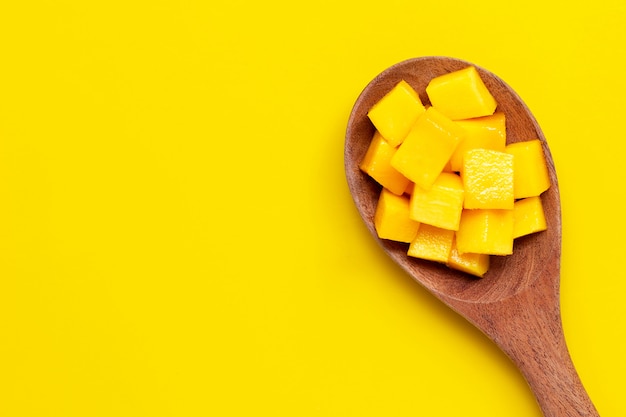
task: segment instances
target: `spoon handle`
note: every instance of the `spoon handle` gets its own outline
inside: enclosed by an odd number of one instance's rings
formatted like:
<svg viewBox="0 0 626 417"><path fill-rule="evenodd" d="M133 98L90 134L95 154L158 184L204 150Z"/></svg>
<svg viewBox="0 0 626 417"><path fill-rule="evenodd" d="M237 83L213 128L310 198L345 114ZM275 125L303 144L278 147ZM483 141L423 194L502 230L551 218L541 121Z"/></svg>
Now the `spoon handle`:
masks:
<svg viewBox="0 0 626 417"><path fill-rule="evenodd" d="M545 417L600 417L589 396L585 390L577 373L566 345L560 314L558 282L550 279L538 279L533 286L510 298L489 304L458 304L450 300L453 307L461 310L508 355L522 372L535 396Z"/></svg>

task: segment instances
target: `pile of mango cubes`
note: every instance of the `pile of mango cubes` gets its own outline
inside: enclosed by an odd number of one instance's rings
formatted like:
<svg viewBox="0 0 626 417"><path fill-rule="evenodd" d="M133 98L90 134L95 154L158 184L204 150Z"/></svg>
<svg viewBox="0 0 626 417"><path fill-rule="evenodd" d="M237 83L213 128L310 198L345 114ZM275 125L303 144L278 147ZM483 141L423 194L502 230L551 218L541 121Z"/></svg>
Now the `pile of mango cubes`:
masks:
<svg viewBox="0 0 626 417"><path fill-rule="evenodd" d="M408 243L407 255L440 263L480 278L489 270L490 255L512 255L515 238L546 230L547 226L540 195L551 186L541 141L534 137L525 141L507 144L505 115L497 110L496 101L485 85L475 67L471 66L432 79L426 88L430 106L423 106L418 93L403 79L370 109L368 116L376 130L360 168L382 186L374 221L379 238Z"/></svg>

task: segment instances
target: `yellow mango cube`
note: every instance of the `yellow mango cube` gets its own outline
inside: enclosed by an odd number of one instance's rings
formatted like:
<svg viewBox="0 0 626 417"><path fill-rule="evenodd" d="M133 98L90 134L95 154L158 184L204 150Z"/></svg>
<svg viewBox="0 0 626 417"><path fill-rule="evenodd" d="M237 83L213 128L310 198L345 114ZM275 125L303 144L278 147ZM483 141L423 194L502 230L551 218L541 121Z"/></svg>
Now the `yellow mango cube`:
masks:
<svg viewBox="0 0 626 417"><path fill-rule="evenodd" d="M382 135L393 147L397 147L404 139L419 116L424 113L425 109L418 95L415 91L406 81L402 80L370 109L368 113L369 118L376 128Z"/></svg>
<svg viewBox="0 0 626 417"><path fill-rule="evenodd" d="M514 214L512 210L482 209L466 210L462 212L459 229L456 233L456 245L460 253L474 253L496 255L512 255L513 247Z"/></svg>
<svg viewBox="0 0 626 417"><path fill-rule="evenodd" d="M391 165L422 189L429 189L447 164L452 154L465 134L464 130L455 123L432 107L419 117L391 160Z"/></svg>
<svg viewBox="0 0 626 417"><path fill-rule="evenodd" d="M425 224L420 224L417 234L410 244L407 253L410 256L423 259L444 263L448 261L452 247L454 235L454 231L442 229L437 227Z"/></svg>
<svg viewBox="0 0 626 417"><path fill-rule="evenodd" d="M514 226L513 237L516 238L548 229L541 199L539 196L535 196L522 199L516 201L514 207Z"/></svg>
<svg viewBox="0 0 626 417"><path fill-rule="evenodd" d="M479 277L483 277L490 267L490 255L486 254L468 253L460 253L457 248L456 243L456 239L455 237L447 264L450 268Z"/></svg>
<svg viewBox="0 0 626 417"><path fill-rule="evenodd" d="M472 149L465 152L461 174L465 191L464 209L513 209L514 201L514 158L512 154L486 149Z"/></svg>
<svg viewBox="0 0 626 417"><path fill-rule="evenodd" d="M459 172L462 168L463 158L464 154L467 150L481 148L494 150L504 152L506 145L506 126L504 113L496 111L493 115L457 121L457 124L465 130L466 134L465 138L461 141L450 159L451 170Z"/></svg>
<svg viewBox="0 0 626 417"><path fill-rule="evenodd" d="M464 191L461 178L455 173L442 172L429 190L425 190L419 187L414 187L413 191L410 198L410 208L409 217L423 224L427 224L449 230L458 230L461 214L463 207Z"/></svg>
<svg viewBox="0 0 626 417"><path fill-rule="evenodd" d="M515 157L514 195L516 199L537 196L547 190L550 186L550 180L547 165L543 151L542 145L540 139L535 139L528 141L513 143L506 146L506 152Z"/></svg>
<svg viewBox="0 0 626 417"><path fill-rule="evenodd" d="M410 181L394 168L390 164L391 159L397 150L389 144L378 131L376 131L363 160L360 165L360 169L371 177L381 185L397 195L402 195L407 187Z"/></svg>
<svg viewBox="0 0 626 417"><path fill-rule="evenodd" d="M484 83L475 67L469 65L469 67L433 78L425 89L432 105L452 120L466 119L490 115L493 114L497 106L496 100L491 94Z"/></svg>
<svg viewBox="0 0 626 417"><path fill-rule="evenodd" d="M383 188L381 192L374 216L374 224L379 238L392 240L407 243L411 242L415 237L420 225L419 223L409 218L409 199L404 196L399 196Z"/></svg>

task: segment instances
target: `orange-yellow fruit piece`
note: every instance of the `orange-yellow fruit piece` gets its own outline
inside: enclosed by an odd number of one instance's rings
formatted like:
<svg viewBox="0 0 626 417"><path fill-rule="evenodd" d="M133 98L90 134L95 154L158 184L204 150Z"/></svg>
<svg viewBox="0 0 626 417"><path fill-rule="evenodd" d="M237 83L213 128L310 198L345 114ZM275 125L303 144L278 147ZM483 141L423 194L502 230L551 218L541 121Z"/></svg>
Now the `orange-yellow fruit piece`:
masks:
<svg viewBox="0 0 626 417"><path fill-rule="evenodd" d="M417 234L409 246L407 253L410 256L423 259L444 263L448 261L452 246L452 242L454 237L454 231L447 230L424 224L420 224Z"/></svg>
<svg viewBox="0 0 626 417"><path fill-rule="evenodd" d="M442 172L429 190L425 190L419 187L414 187L410 200L410 208L409 217L421 223L430 225L449 230L458 230L463 204L464 191L461 179L457 174L445 172Z"/></svg>
<svg viewBox="0 0 626 417"><path fill-rule="evenodd" d="M415 91L406 81L402 80L370 109L368 113L369 118L376 128L393 147L397 147L404 139L412 126L420 115L424 113L425 109L418 95Z"/></svg>
<svg viewBox="0 0 626 417"><path fill-rule="evenodd" d="M515 238L541 231L548 229L540 196L535 196L522 199L516 201L514 207L514 226L513 237Z"/></svg>
<svg viewBox="0 0 626 417"><path fill-rule="evenodd" d="M407 243L411 242L415 237L420 225L419 223L409 218L409 199L404 196L398 196L383 188L381 192L375 213L374 224L379 238L392 240Z"/></svg>
<svg viewBox="0 0 626 417"><path fill-rule="evenodd" d="M513 246L514 215L513 210L479 209L469 210L467 209L462 212L459 229L456 233L456 242L459 253L473 253L497 255L508 255L512 253Z"/></svg>
<svg viewBox="0 0 626 417"><path fill-rule="evenodd" d="M452 154L465 134L464 130L455 123L432 107L430 107L415 123L405 139L391 160L391 165L422 189L429 189L447 164Z"/></svg>
<svg viewBox="0 0 626 417"><path fill-rule="evenodd" d="M472 149L465 152L461 174L465 191L464 209L513 209L514 201L514 158L512 154L486 149Z"/></svg>
<svg viewBox="0 0 626 417"><path fill-rule="evenodd" d="M486 254L468 253L460 253L457 248L455 239L453 243L449 258L447 264L450 268L479 277L483 277L490 267L490 255Z"/></svg>
<svg viewBox="0 0 626 417"><path fill-rule="evenodd" d="M450 162L452 171L458 171L462 170L463 156L467 150L479 148L489 149L504 152L506 144L506 126L504 113L497 112L492 115L472 119L460 120L456 122L465 130L466 134L465 138L461 141L452 156Z"/></svg>
<svg viewBox="0 0 626 417"><path fill-rule="evenodd" d="M514 156L515 160L514 189L514 197L518 199L540 195L550 187L550 180L547 166L541 142L538 138L528 141L513 143L506 146L506 152Z"/></svg>
<svg viewBox="0 0 626 417"><path fill-rule="evenodd" d="M376 131L363 160L360 165L360 169L366 173L383 186L395 194L399 195L403 194L410 181L394 168L390 164L391 159L396 152L396 148L392 147L382 136L378 131Z"/></svg>
<svg viewBox="0 0 626 417"><path fill-rule="evenodd" d="M425 89L432 105L445 115L454 120L466 119L490 115L493 114L497 106L496 101L485 85L475 67L469 65L469 67L433 78Z"/></svg>

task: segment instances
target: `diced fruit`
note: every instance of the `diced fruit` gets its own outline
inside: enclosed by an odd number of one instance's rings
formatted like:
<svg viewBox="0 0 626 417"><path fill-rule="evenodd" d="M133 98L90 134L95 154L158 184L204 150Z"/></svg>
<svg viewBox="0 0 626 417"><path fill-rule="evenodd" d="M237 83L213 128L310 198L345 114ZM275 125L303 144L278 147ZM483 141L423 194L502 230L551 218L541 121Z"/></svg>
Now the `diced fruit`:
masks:
<svg viewBox="0 0 626 417"><path fill-rule="evenodd" d="M488 270L490 265L490 255L486 254L466 253L460 254L456 245L456 238L453 242L452 249L447 264L450 268L454 269L479 277L483 277Z"/></svg>
<svg viewBox="0 0 626 417"><path fill-rule="evenodd" d="M519 200L516 201L514 207L514 226L513 237L515 238L541 231L546 230L547 226L541 198L538 196L534 196Z"/></svg>
<svg viewBox="0 0 626 417"><path fill-rule="evenodd" d="M418 95L415 91L406 81L402 80L388 93L369 110L368 116L376 128L393 147L397 147L404 139L412 126L420 115L424 113L425 109Z"/></svg>
<svg viewBox="0 0 626 417"><path fill-rule="evenodd" d="M396 152L396 148L392 147L382 136L378 131L376 131L365 156L359 168L369 175L380 184L395 194L402 195L407 187L410 181L394 168L390 164L391 159Z"/></svg>
<svg viewBox="0 0 626 417"><path fill-rule="evenodd" d="M464 154L461 175L465 191L464 209L513 209L514 201L514 160L513 155L507 153L485 149L471 149Z"/></svg>
<svg viewBox="0 0 626 417"><path fill-rule="evenodd" d="M407 255L445 264L450 268L478 277L483 277L489 268L492 255L511 255L515 238L546 230L547 225L540 195L550 187L549 172L541 141L536 139L506 145L506 115L496 111L497 104L473 66L432 79L426 90L431 103L426 107L422 105L418 93L405 81L400 82L370 109L368 115L376 130L366 154L359 167L382 186L374 217L374 225L379 238L408 243Z"/></svg>
<svg viewBox="0 0 626 417"><path fill-rule="evenodd" d="M413 257L444 263L448 261L452 246L452 242L454 237L454 231L442 229L437 227L425 224L420 224L416 237L410 244L407 254Z"/></svg>
<svg viewBox="0 0 626 417"><path fill-rule="evenodd" d="M429 189L447 164L456 147L465 134L462 128L440 113L431 106L426 112L419 117L391 160L391 165L417 185L425 189Z"/></svg>
<svg viewBox="0 0 626 417"><path fill-rule="evenodd" d="M442 172L429 190L425 190L420 187L414 187L410 200L410 208L409 217L414 220L437 227L450 230L458 230L463 204L464 191L462 182L460 177L454 173Z"/></svg>
<svg viewBox="0 0 626 417"><path fill-rule="evenodd" d="M492 115L472 119L460 120L456 122L465 130L466 134L465 138L461 141L452 156L450 162L452 171L459 171L462 169L463 155L467 150L479 148L496 150L501 152L505 151L506 141L506 132L505 115L501 112L497 112Z"/></svg>
<svg viewBox="0 0 626 417"><path fill-rule="evenodd" d="M393 240L406 243L411 242L415 237L420 224L409 218L409 199L404 196L398 196L383 188L380 195L375 214L374 220L375 228L379 238Z"/></svg>
<svg viewBox="0 0 626 417"><path fill-rule="evenodd" d="M514 143L507 145L506 152L514 156L515 160L514 189L514 197L518 199L540 195L550 187L550 180L547 166L543 151L542 145L539 139Z"/></svg>
<svg viewBox="0 0 626 417"><path fill-rule="evenodd" d="M432 79L426 88L426 92L433 107L437 108L442 113L454 120L466 119L490 115L494 113L497 103L485 85L475 67L469 65L469 67L442 75Z"/></svg>
<svg viewBox="0 0 626 417"><path fill-rule="evenodd" d="M464 210L462 214L459 229L456 235L456 242L459 253L476 253L496 255L508 255L512 253L513 249L513 241L514 217L513 210L481 209L476 209L472 210Z"/></svg>

